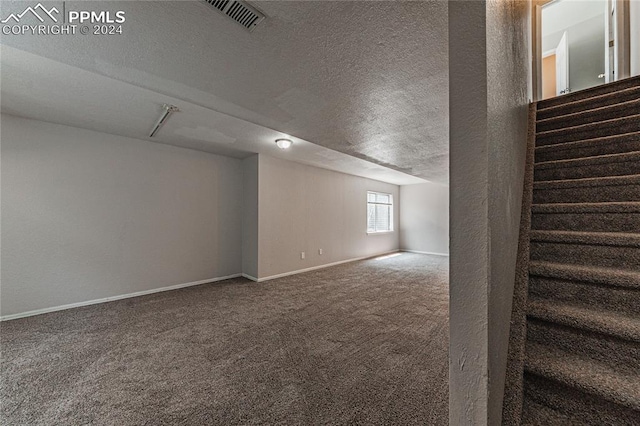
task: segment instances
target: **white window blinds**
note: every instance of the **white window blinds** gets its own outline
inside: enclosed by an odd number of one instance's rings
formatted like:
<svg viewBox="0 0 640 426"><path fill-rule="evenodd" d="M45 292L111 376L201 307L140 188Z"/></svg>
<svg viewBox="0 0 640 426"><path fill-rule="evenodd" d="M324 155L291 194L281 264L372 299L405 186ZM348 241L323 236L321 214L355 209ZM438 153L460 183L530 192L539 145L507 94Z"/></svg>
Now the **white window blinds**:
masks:
<svg viewBox="0 0 640 426"><path fill-rule="evenodd" d="M388 194L368 191L367 194L367 233L386 232L393 231L393 198L391 194Z"/></svg>

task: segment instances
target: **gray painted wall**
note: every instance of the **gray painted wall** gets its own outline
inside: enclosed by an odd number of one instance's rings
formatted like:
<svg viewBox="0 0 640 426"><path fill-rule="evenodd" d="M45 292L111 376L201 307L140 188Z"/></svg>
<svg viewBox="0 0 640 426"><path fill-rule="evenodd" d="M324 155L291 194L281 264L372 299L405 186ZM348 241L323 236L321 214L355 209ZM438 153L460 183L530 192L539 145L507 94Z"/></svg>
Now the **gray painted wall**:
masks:
<svg viewBox="0 0 640 426"><path fill-rule="evenodd" d="M451 196L450 251L450 425L495 425L500 423L516 257L525 160L527 113L526 106L530 97L530 2L489 0L449 2L450 131Z"/></svg>
<svg viewBox="0 0 640 426"><path fill-rule="evenodd" d="M258 268L258 222L259 218L258 191L258 169L259 157L257 154L243 160L243 184L242 225L242 272L247 275L255 279L259 277Z"/></svg>
<svg viewBox="0 0 640 426"><path fill-rule="evenodd" d="M405 185L400 187L400 249L407 250L445 254L449 254L449 186L435 183L423 183L425 184Z"/></svg>
<svg viewBox="0 0 640 426"><path fill-rule="evenodd" d="M2 247L2 316L241 273L241 251L242 161L154 143L14 117L1 115Z"/></svg>
<svg viewBox="0 0 640 426"><path fill-rule="evenodd" d="M399 249L399 230L398 186L261 155L259 161L259 278L261 278L360 257L368 256ZM394 194L394 233L366 235L366 195L367 189ZM303 251L307 254L304 261L299 254ZM318 249L323 249L323 255L318 254Z"/></svg>
<svg viewBox="0 0 640 426"><path fill-rule="evenodd" d="M399 249L399 186L259 155L240 160L164 145L6 115L2 115L2 316L117 296L241 273L260 278L377 254ZM374 235L366 234L366 190L385 191L394 195L394 232ZM306 259L300 259L300 251L305 251Z"/></svg>

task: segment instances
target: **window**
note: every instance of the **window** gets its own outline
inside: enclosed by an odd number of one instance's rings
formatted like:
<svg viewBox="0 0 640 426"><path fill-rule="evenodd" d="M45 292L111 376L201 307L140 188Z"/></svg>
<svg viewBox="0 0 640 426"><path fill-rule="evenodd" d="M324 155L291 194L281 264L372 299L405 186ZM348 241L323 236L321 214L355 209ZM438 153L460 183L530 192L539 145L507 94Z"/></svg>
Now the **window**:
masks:
<svg viewBox="0 0 640 426"><path fill-rule="evenodd" d="M367 233L389 232L393 231L393 198L391 194L388 194L368 191L367 194Z"/></svg>

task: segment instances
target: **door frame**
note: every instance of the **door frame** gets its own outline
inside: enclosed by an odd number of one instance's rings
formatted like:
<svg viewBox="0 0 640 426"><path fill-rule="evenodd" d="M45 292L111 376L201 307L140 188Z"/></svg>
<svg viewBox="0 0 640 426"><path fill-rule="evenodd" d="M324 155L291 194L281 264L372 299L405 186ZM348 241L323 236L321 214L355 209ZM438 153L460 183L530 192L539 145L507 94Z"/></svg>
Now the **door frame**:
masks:
<svg viewBox="0 0 640 426"><path fill-rule="evenodd" d="M609 0L617 3L616 21L617 33L615 38L616 42L616 68L617 72L614 81L629 77L630 75L630 47L629 0ZM532 0L531 26L532 28L532 70L533 80L532 84L534 101L542 100L542 7L548 4L560 0Z"/></svg>
<svg viewBox="0 0 640 426"><path fill-rule="evenodd" d="M611 0L617 2L616 21L617 34L615 36L615 44L614 49L615 51L617 76L615 76L614 81L630 77L630 57L631 53L630 48L630 0Z"/></svg>

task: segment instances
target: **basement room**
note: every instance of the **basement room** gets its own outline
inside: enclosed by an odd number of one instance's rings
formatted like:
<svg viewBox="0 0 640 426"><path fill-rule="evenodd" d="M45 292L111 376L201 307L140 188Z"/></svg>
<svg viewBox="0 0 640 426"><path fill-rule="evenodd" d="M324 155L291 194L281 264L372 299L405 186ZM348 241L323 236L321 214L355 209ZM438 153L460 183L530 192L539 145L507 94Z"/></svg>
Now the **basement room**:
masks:
<svg viewBox="0 0 640 426"><path fill-rule="evenodd" d="M640 0L553 0L289 1L243 0L119 1L1 0L0 5L0 425L242 425L615 426L640 424Z"/></svg>
<svg viewBox="0 0 640 426"><path fill-rule="evenodd" d="M196 1L78 1L2 1L1 76L1 343L0 423L8 425L66 425L403 424L446 425L449 417L449 120L448 6L446 2Z"/></svg>

